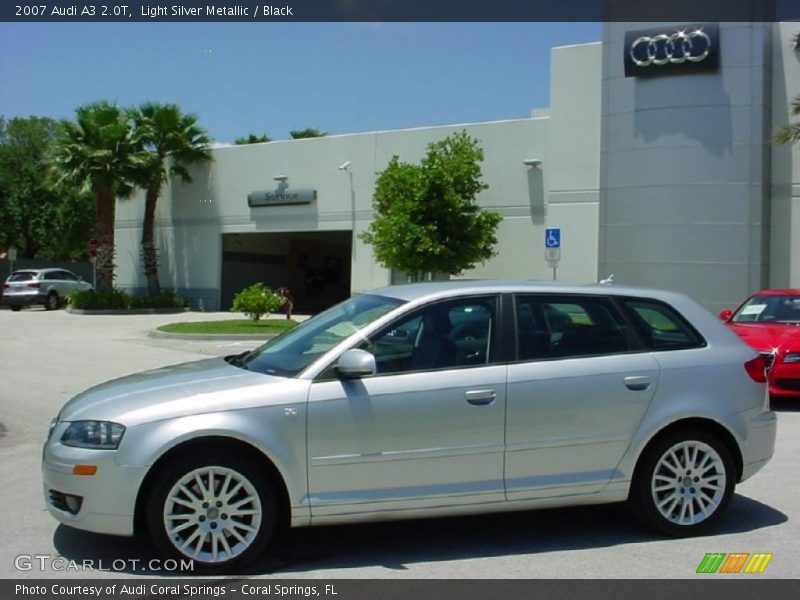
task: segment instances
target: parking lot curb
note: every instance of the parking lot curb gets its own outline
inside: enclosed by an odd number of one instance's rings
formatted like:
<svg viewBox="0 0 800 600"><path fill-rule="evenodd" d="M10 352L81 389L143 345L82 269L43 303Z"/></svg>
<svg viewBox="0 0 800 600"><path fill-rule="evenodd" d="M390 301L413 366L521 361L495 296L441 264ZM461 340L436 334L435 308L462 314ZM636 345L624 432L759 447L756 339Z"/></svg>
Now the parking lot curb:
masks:
<svg viewBox="0 0 800 600"><path fill-rule="evenodd" d="M261 340L265 342L274 338L277 334L197 334L175 333L165 332L155 329L148 332L148 337L154 338L187 340L206 341L219 340L223 341L228 340Z"/></svg>
<svg viewBox="0 0 800 600"><path fill-rule="evenodd" d="M65 312L69 314L80 315L145 315L178 314L191 311L187 308L153 309L132 309L128 310L118 309L90 310L66 308Z"/></svg>

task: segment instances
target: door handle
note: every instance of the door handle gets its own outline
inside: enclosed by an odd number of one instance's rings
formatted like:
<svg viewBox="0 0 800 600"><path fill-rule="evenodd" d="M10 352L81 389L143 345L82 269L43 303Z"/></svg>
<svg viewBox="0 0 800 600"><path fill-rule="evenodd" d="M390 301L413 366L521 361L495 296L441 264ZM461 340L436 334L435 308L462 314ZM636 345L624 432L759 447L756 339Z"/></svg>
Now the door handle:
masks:
<svg viewBox="0 0 800 600"><path fill-rule="evenodd" d="M467 402L473 405L486 405L490 404L495 400L497 395L494 390L474 390L465 392L465 398Z"/></svg>
<svg viewBox="0 0 800 600"><path fill-rule="evenodd" d="M648 389L651 383L650 377L646 376L629 376L624 378L624 383L626 387L632 390L637 391L642 391Z"/></svg>

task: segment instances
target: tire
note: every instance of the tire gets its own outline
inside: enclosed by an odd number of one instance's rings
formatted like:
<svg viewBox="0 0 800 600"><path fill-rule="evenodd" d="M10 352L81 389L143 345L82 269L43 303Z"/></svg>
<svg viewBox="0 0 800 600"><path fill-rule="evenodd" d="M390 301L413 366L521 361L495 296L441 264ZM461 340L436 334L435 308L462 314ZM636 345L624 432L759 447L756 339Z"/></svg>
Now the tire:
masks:
<svg viewBox="0 0 800 600"><path fill-rule="evenodd" d="M248 562L263 552L274 534L277 517L277 501L270 480L253 462L230 451L214 452L204 450L190 456L186 455L170 461L157 477L146 508L147 525L152 542L164 556L180 560L193 559L195 571L224 572Z"/></svg>
<svg viewBox="0 0 800 600"><path fill-rule="evenodd" d="M58 309L60 305L60 300L58 295L55 291L51 291L48 295L45 301L45 309L49 311Z"/></svg>
<svg viewBox="0 0 800 600"><path fill-rule="evenodd" d="M680 537L701 534L713 526L730 501L735 487L736 470L730 451L717 437L706 431L698 429L673 431L657 441L641 456L633 479L630 500L638 516L649 526L661 532Z"/></svg>
<svg viewBox="0 0 800 600"><path fill-rule="evenodd" d="M20 305L11 305L10 308L12 311L17 312L21 311L22 310L22 306Z"/></svg>

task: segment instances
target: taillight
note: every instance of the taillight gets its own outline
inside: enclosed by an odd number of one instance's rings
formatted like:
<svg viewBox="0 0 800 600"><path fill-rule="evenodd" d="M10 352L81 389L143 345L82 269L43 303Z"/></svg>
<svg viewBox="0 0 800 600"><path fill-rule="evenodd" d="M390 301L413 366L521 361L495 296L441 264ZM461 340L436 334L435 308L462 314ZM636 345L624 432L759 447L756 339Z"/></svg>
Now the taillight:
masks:
<svg viewBox="0 0 800 600"><path fill-rule="evenodd" d="M41 283L37 282L35 283L29 283L28 286L30 288L39 288L41 287Z"/></svg>
<svg viewBox="0 0 800 600"><path fill-rule="evenodd" d="M766 369L766 365L763 357L760 355L744 363L744 367L750 377L756 382L762 383L767 381Z"/></svg>
<svg viewBox="0 0 800 600"><path fill-rule="evenodd" d="M4 283L3 288L6 289L10 288L11 287L9 283Z"/></svg>

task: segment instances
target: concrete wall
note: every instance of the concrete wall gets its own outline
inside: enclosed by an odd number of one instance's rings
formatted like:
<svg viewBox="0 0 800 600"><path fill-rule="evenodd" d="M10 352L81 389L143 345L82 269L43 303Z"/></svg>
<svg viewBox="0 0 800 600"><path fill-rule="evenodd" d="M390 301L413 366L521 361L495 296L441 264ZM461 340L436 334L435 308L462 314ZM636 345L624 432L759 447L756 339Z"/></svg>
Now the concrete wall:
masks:
<svg viewBox="0 0 800 600"><path fill-rule="evenodd" d="M558 278L566 281L585 282L598 281L598 250L601 128L600 124L602 59L602 45L598 43L552 49L551 57L551 93L550 124L547 159L543 167L548 183L547 226L562 228L561 261L558 268ZM543 236L536 240L538 249L543 253Z"/></svg>
<svg viewBox="0 0 800 600"><path fill-rule="evenodd" d="M419 162L428 145L462 129L479 140L484 151L483 176L489 188L479 196L479 204L504 216L498 231L497 257L462 274L466 278L551 278L544 259L544 226L561 226L569 243L558 278L591 282L596 276L600 69L600 44L554 49L551 93L555 105L550 117L347 135L214 149L214 161L192 170L193 183L187 185L174 181L166 186L157 213L158 243L161 250L161 278L163 285L189 295L195 305L214 310L219 306L222 233L352 230L351 191L355 200L355 232L366 230L373 216L372 199L376 178L395 154L406 162ZM117 216L117 283L122 287L139 291L145 287L139 256L143 199L139 197L118 204ZM307 205L248 208L247 195L254 190L275 189L277 176L288 176L288 188L314 188L318 194L317 202ZM352 293L390 284L390 271L375 263L371 247L355 239L352 255ZM533 157L543 161L541 168L532 169L523 163ZM350 174L337 168L350 160Z"/></svg>
<svg viewBox="0 0 800 600"><path fill-rule="evenodd" d="M778 288L791 287L800 289L800 148L796 145L774 145L772 149L771 216L770 286ZM771 129L783 124L797 121L799 117L791 115L791 100L800 95L800 52L792 48L793 39L800 31L800 23L774 23L772 50L773 60Z"/></svg>
<svg viewBox="0 0 800 600"><path fill-rule="evenodd" d="M609 23L604 26L603 63L600 240L599 266L601 273L616 273L616 282L670 288L687 293L713 310L738 303L744 296L767 284L769 137L771 24L720 24L720 69L712 73L625 78L623 70L623 47L625 32L655 25L640 23ZM670 25L654 24L663 29Z"/></svg>

